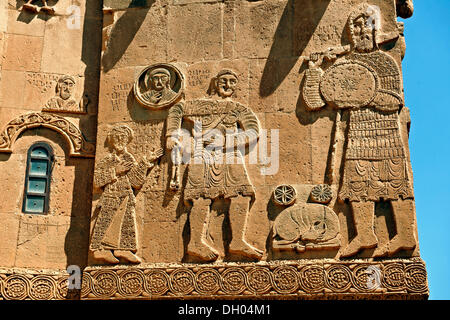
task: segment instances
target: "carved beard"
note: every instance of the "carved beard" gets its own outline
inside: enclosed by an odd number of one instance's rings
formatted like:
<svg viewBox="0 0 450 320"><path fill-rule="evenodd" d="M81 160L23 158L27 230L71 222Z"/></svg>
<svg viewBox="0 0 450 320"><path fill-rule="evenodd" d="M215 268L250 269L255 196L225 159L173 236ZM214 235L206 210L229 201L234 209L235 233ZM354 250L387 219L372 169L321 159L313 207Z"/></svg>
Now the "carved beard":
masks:
<svg viewBox="0 0 450 320"><path fill-rule="evenodd" d="M369 34L370 33L367 33L357 36L355 43L356 50L360 52L369 52L373 50L374 48L373 35Z"/></svg>
<svg viewBox="0 0 450 320"><path fill-rule="evenodd" d="M71 96L71 92L69 91L61 90L60 95L60 97L64 100L66 100L70 98Z"/></svg>

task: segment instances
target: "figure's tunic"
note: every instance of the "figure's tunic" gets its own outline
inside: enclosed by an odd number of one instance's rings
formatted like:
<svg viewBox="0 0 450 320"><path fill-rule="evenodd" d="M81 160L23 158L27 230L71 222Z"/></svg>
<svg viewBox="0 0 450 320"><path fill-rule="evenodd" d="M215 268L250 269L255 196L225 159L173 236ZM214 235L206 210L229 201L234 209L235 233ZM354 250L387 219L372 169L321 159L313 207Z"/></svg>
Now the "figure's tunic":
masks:
<svg viewBox="0 0 450 320"><path fill-rule="evenodd" d="M145 181L146 174L149 166L143 159L139 164L130 153L126 152L120 156L109 154L99 162L94 174L94 183L96 187L103 188L103 192L99 201L100 211L93 232L91 247L92 250L106 249L137 251L136 234L135 196L133 192L133 188L137 189L142 187ZM114 168L121 162L133 163L133 167L127 172L121 175L117 175Z"/></svg>
<svg viewBox="0 0 450 320"><path fill-rule="evenodd" d="M58 96L55 96L48 101L44 107L43 110L54 111L68 111L77 112L81 112L84 111L80 109L80 105L73 99L69 99L65 100Z"/></svg>
<svg viewBox="0 0 450 320"><path fill-rule="evenodd" d="M358 201L368 201L391 200L413 198L413 193L408 176L406 154L400 132L399 110L403 104L401 78L399 69L394 60L387 54L379 50L371 53L351 53L345 59L364 63L375 71L379 82L375 98L371 103L366 106L349 109L350 115L345 158L343 182L338 197L343 200Z"/></svg>
<svg viewBox="0 0 450 320"><path fill-rule="evenodd" d="M220 132L224 138L231 133L238 133L238 129L245 130L239 134L253 132L256 139L259 135L260 127L258 119L250 109L238 103L232 101L198 100L175 105L171 108L167 121L167 136L173 135L176 130L180 128L183 119L196 123L201 123L201 127L198 133L194 129L194 147L188 169L188 177L184 192L185 201L201 198L214 199L220 197L229 198L241 195L254 197L255 191L249 179L245 166L243 156L237 149L225 151L226 141L220 143L221 149L212 147L216 142L213 132ZM235 159L232 164L226 159Z"/></svg>

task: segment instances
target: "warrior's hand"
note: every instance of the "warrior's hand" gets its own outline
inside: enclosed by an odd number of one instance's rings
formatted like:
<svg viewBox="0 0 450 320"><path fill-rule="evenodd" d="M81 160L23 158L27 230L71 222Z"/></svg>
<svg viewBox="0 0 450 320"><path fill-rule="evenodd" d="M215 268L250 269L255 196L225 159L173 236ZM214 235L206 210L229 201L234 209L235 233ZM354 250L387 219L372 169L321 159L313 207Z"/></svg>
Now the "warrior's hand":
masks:
<svg viewBox="0 0 450 320"><path fill-rule="evenodd" d="M147 159L149 162L153 162L160 158L163 154L163 151L160 147L158 150L151 152L147 158Z"/></svg>
<svg viewBox="0 0 450 320"><path fill-rule="evenodd" d="M133 165L133 163L132 162L128 162L124 161L115 166L115 173L118 175L124 174L125 173L132 169Z"/></svg>
<svg viewBox="0 0 450 320"><path fill-rule="evenodd" d="M171 136L168 136L166 142L166 149L170 151L176 147L182 146L179 140Z"/></svg>

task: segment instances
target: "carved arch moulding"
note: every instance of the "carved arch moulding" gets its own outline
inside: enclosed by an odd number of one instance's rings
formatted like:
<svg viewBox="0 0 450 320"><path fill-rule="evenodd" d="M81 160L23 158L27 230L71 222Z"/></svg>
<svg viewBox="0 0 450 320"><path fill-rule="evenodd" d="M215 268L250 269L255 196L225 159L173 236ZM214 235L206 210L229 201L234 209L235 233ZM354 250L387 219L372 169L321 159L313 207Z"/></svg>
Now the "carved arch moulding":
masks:
<svg viewBox="0 0 450 320"><path fill-rule="evenodd" d="M43 127L57 132L61 134L69 144L69 156L74 157L86 157L91 158L95 156L95 144L87 141L78 127L64 118L56 115L45 113L34 112L19 116L19 117L10 121L0 133L0 152L7 153L13 153L13 145L20 135L20 134L28 129Z"/></svg>

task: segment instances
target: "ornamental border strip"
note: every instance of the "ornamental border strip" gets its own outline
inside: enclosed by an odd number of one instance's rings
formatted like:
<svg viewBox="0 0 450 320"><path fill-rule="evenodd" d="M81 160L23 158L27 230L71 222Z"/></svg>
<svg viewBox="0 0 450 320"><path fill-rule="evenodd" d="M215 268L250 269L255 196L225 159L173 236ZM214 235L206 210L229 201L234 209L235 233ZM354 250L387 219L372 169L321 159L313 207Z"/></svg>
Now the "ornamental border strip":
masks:
<svg viewBox="0 0 450 320"><path fill-rule="evenodd" d="M300 261L277 263L228 263L201 265L172 265L161 267L140 265L131 267L128 265L87 267L83 273L81 290L68 290L68 274L64 271L44 273L9 270L0 270L0 300L40 300L85 299L89 300L114 299L206 299L210 297L218 298L305 299L318 299L338 297L384 298L394 297L409 298L426 298L428 294L427 275L424 262L420 260L399 260L372 262L363 261L331 262L325 261L310 263ZM377 279L380 285L367 285Z"/></svg>

